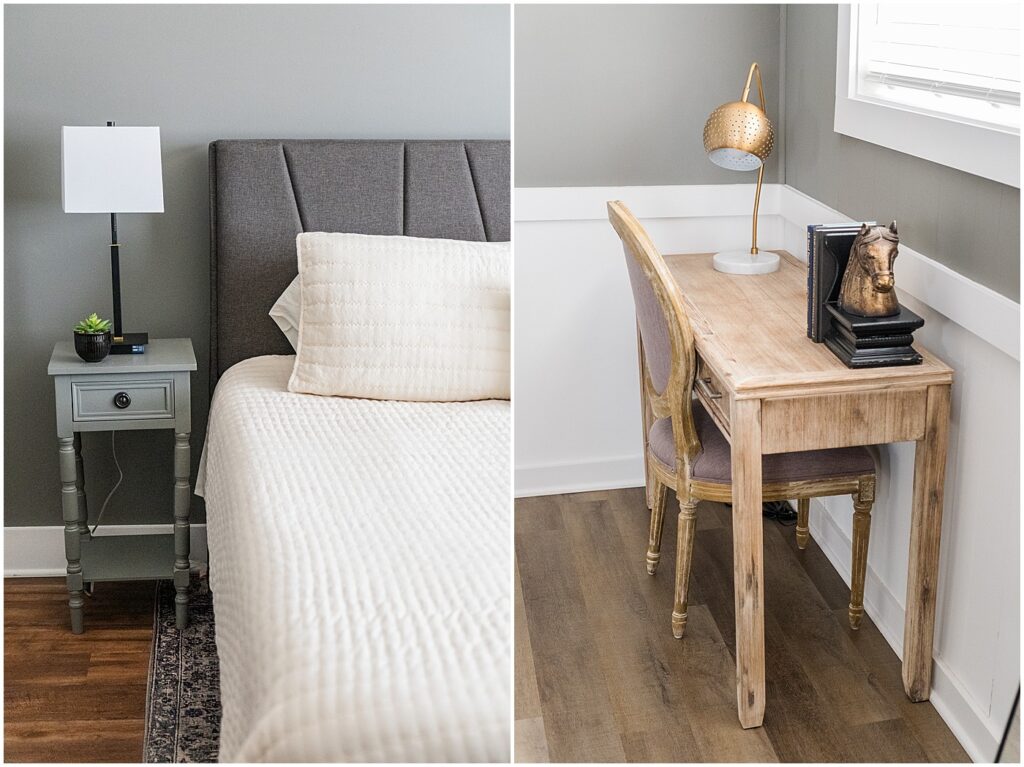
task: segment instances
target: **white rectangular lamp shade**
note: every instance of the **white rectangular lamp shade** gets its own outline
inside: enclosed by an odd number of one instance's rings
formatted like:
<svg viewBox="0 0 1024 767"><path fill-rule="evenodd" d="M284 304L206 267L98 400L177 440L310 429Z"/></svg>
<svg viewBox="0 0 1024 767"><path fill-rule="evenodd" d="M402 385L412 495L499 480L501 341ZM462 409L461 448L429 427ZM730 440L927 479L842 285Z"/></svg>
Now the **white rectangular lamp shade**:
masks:
<svg viewBox="0 0 1024 767"><path fill-rule="evenodd" d="M107 213L160 212L164 211L159 127L79 127L63 126L62 131L62 201L64 213Z"/></svg>

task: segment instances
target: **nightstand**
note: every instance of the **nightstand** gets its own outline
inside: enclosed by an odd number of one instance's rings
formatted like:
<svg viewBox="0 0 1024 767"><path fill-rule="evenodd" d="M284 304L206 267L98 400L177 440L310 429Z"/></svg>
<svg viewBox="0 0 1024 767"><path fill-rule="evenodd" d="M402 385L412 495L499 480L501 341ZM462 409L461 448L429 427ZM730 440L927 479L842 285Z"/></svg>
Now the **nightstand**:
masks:
<svg viewBox="0 0 1024 767"><path fill-rule="evenodd" d="M187 625L189 573L190 454L191 407L190 374L198 368L190 339L152 339L142 355L112 355L97 363L86 363L76 355L72 341L56 343L46 372L54 378L57 429L70 613L73 634L83 633L84 582L166 578L173 574L175 589L176 625L180 629ZM89 531L81 447L81 431L173 429L175 434L174 453L174 534L154 535L92 536Z"/></svg>

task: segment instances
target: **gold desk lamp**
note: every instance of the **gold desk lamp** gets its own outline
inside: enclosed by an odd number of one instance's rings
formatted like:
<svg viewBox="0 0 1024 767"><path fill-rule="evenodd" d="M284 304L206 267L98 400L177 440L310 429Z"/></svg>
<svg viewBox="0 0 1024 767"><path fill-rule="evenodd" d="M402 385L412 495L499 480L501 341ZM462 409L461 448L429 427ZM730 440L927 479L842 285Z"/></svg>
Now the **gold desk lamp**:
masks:
<svg viewBox="0 0 1024 767"><path fill-rule="evenodd" d="M759 65L755 61L750 68L741 100L724 104L713 111L706 122L703 133L704 148L709 160L722 168L744 171L758 169L757 184L753 211L752 242L750 250L725 251L714 254L713 264L717 271L734 274L763 274L776 271L779 266L779 255L770 252L760 253L757 247L757 216L765 163L772 150L774 141L774 129L766 113L765 101ZM757 107L748 101L752 78L757 73L757 88L761 106Z"/></svg>

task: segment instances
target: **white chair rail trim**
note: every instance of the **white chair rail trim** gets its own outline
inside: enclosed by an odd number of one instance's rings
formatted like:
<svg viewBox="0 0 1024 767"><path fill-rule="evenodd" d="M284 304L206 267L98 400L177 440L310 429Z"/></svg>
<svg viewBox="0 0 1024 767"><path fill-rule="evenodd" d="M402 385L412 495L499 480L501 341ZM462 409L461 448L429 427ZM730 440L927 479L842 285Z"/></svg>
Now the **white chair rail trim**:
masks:
<svg viewBox="0 0 1024 767"><path fill-rule="evenodd" d="M677 186L516 188L514 196L514 219L516 223L607 220L606 201L616 199L626 200L639 219L676 218L708 218L750 216L755 184L729 185L683 185ZM1020 360L1020 304L960 274L902 243L897 277L899 288L1014 359ZM804 234L808 223L827 223L851 220L847 216L785 184L764 184L760 206L760 218L774 217L786 225L782 243L761 239L762 249L785 248L799 258L804 256ZM800 237L798 242L791 227L796 227Z"/></svg>

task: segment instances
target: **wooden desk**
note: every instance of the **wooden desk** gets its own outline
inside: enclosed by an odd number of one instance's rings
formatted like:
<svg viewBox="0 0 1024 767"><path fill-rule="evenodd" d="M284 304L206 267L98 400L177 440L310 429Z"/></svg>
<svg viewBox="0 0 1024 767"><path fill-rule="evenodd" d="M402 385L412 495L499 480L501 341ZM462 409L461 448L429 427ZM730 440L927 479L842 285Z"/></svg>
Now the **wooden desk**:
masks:
<svg viewBox="0 0 1024 767"><path fill-rule="evenodd" d="M915 467L903 665L904 690L913 701L926 700L930 695L933 635L952 370L916 343L923 365L849 370L824 346L806 338L806 265L781 250L782 262L777 273L757 276L734 276L713 271L711 254L670 255L665 258L683 293L695 336L699 375L723 396L710 399L704 386L694 389L731 443L733 490L734 568L738 714L743 728L761 726L765 707L765 681L762 507L762 455L782 452L906 441L916 441Z"/></svg>

